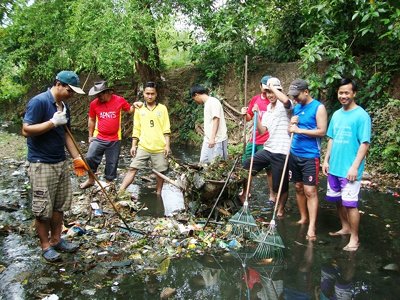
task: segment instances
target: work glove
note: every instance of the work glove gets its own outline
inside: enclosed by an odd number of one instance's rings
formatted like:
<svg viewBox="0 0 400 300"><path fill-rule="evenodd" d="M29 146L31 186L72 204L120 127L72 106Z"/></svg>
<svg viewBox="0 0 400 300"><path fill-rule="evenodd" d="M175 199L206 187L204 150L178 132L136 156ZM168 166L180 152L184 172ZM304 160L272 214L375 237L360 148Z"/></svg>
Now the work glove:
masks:
<svg viewBox="0 0 400 300"><path fill-rule="evenodd" d="M62 112L60 111L55 112L53 116L50 120L54 125L56 127L58 126L67 124L68 119L67 121L66 110L66 106L63 104L64 107Z"/></svg>
<svg viewBox="0 0 400 300"><path fill-rule="evenodd" d="M81 157L78 157L73 160L74 171L77 176L82 176L86 175L89 168L88 166Z"/></svg>

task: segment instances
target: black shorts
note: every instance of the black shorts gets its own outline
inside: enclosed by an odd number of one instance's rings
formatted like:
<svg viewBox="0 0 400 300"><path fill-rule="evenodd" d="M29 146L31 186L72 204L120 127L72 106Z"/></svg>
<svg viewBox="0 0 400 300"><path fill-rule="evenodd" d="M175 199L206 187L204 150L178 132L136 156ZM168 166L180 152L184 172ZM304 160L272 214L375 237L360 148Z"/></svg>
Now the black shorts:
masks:
<svg viewBox="0 0 400 300"><path fill-rule="evenodd" d="M254 156L252 174L254 175L260 171L266 168L271 168L272 172L273 191L276 193L278 192L283 169L286 156L283 154L276 153L272 153L263 149L258 151ZM287 192L288 190L288 170L286 170L282 188L282 193ZM249 169L250 165L251 159L247 159L243 164L244 169Z"/></svg>
<svg viewBox="0 0 400 300"><path fill-rule="evenodd" d="M301 182L305 185L315 186L318 185L318 180L320 160L319 158L304 158L296 156L297 155L290 154L289 161L289 180L292 182Z"/></svg>

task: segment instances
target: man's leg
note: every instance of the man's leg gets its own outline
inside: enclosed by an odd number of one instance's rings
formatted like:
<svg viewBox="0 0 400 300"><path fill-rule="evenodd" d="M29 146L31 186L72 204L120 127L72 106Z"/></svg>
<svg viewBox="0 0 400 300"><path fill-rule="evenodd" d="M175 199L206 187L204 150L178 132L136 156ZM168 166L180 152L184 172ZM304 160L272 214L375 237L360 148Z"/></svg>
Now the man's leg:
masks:
<svg viewBox="0 0 400 300"><path fill-rule="evenodd" d="M272 176L272 172L273 171L269 170L267 172L267 182L269 190L269 200L272 201L276 201L276 195L273 190L272 185L273 187Z"/></svg>
<svg viewBox="0 0 400 300"><path fill-rule="evenodd" d="M52 217L50 221L50 233L51 231L50 239L50 243L51 245L55 245L59 243L61 238L62 227L63 223L63 212L53 211Z"/></svg>
<svg viewBox="0 0 400 300"><path fill-rule="evenodd" d="M337 210L338 214L341 224L341 229L335 232L330 232L329 235L334 236L350 234L350 226L348 218L348 214L347 209L340 203L342 202L337 202Z"/></svg>
<svg viewBox="0 0 400 300"><path fill-rule="evenodd" d="M115 142L110 142L108 147L105 150L105 178L107 182L111 182L113 180L117 177L117 173L118 163L120 153L121 143L120 141L113 141Z"/></svg>
<svg viewBox="0 0 400 300"><path fill-rule="evenodd" d="M316 224L318 209L318 201L317 188L316 186L304 185L304 190L306 198L309 218L309 224L307 234L307 239L312 241L316 239Z"/></svg>
<svg viewBox="0 0 400 300"><path fill-rule="evenodd" d="M277 217L283 217L285 212L284 208L288 198L288 192L282 192L279 199L279 203L277 213Z"/></svg>
<svg viewBox="0 0 400 300"><path fill-rule="evenodd" d="M137 169L131 168L133 169L129 169L122 182L119 190L121 191L126 190L126 189L134 180L135 176L137 172Z"/></svg>
<svg viewBox="0 0 400 300"><path fill-rule="evenodd" d="M90 144L86 156L86 160L89 166L93 173L96 173L98 167L101 162L104 153L106 149L101 140L94 139ZM85 189L90 187L94 185L95 181L95 179L93 175L89 172L88 179L80 185L80 189Z"/></svg>
<svg viewBox="0 0 400 300"><path fill-rule="evenodd" d="M270 156L268 152L263 149L256 152L253 158L252 172L252 176L256 175L258 172L269 166L270 166ZM248 188L249 187L250 189L251 185L251 180L249 184L248 180L243 183L243 191L239 198L242 203L244 203L247 193L249 193ZM243 168L247 170L250 170L251 158L248 158L243 164ZM272 189L272 179L271 177L271 182L270 189Z"/></svg>
<svg viewBox="0 0 400 300"><path fill-rule="evenodd" d="M40 240L42 250L44 250L50 247L49 234L49 228L50 228L48 220L43 220L39 218L36 218L35 220L35 224L36 230Z"/></svg>
<svg viewBox="0 0 400 300"><path fill-rule="evenodd" d="M160 178L162 177L156 176L156 193L157 195L161 195L162 187L163 187L164 179Z"/></svg>
<svg viewBox="0 0 400 300"><path fill-rule="evenodd" d="M346 207L348 220L350 225L350 238L349 242L343 249L343 250L350 251L354 251L358 249L359 243L359 238L358 234L360 218L360 214L358 208L354 207Z"/></svg>
<svg viewBox="0 0 400 300"><path fill-rule="evenodd" d="M296 224L306 224L308 221L307 205L307 201L306 196L304 190L304 186L302 182L296 182L295 185L296 195L296 199L300 215L300 220L296 222L298 223Z"/></svg>

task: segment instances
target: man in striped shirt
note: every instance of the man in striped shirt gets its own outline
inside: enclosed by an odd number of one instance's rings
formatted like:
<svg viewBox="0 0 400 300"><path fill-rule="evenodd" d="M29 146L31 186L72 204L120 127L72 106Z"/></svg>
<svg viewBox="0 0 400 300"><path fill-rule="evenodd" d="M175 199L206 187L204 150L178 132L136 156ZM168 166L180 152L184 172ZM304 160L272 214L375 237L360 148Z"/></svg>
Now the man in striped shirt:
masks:
<svg viewBox="0 0 400 300"><path fill-rule="evenodd" d="M285 158L289 151L290 143L290 137L288 133L289 120L292 108L292 102L286 95L282 93L282 88L279 79L272 77L267 81L267 96L270 102L267 107L267 110L262 117L262 121L257 123L257 129L260 134L269 131L269 137L264 144L264 148L256 153L253 160L253 172L256 173L267 167L271 166L272 172L272 188L275 194L278 192L280 181L283 171ZM286 202L288 193L288 174L286 170L280 197L277 201L279 201L278 216L283 216L284 212L284 206ZM250 158L244 164L245 169L249 169L250 165ZM253 111L259 111L257 104L253 106Z"/></svg>

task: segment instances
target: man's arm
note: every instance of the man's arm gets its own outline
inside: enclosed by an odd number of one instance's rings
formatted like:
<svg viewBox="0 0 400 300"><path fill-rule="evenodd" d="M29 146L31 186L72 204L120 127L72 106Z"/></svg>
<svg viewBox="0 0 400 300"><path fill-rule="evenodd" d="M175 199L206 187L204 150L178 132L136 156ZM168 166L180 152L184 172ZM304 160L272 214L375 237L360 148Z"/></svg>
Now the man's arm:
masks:
<svg viewBox="0 0 400 300"><path fill-rule="evenodd" d="M68 133L66 131L65 136L65 144L67 149L70 154L70 156L74 159L80 157L79 151L78 150L75 146L75 145L72 140L72 139Z"/></svg>
<svg viewBox="0 0 400 300"><path fill-rule="evenodd" d="M47 121L42 123L34 124L23 123L22 130L22 135L25 137L37 136L45 133L49 131L54 128L55 128L55 125L49 120Z"/></svg>
<svg viewBox="0 0 400 300"><path fill-rule="evenodd" d="M215 138L218 130L220 119L218 117L214 117L212 121L213 125L212 124L212 129L211 136L209 142L209 148L213 148L215 145Z"/></svg>
<svg viewBox="0 0 400 300"><path fill-rule="evenodd" d="M284 106L287 109L291 108L291 102L288 96L283 93L279 90L272 84L269 84L269 89L275 94L277 98Z"/></svg>
<svg viewBox="0 0 400 300"><path fill-rule="evenodd" d="M260 120L259 108L257 104L256 103L253 107L253 114L256 110L257 114L257 117L258 119L256 123L257 129L260 135L264 134L267 130L267 128L266 127L262 125L262 119Z"/></svg>
<svg viewBox="0 0 400 300"><path fill-rule="evenodd" d="M135 109L141 108L143 106L143 102L139 101L137 101L132 104L134 105L131 105L129 110L128 113L131 114L135 112Z"/></svg>
<svg viewBox="0 0 400 300"><path fill-rule="evenodd" d="M88 142L91 143L93 139L93 136L95 128L95 119L90 117L88 119Z"/></svg>
<svg viewBox="0 0 400 300"><path fill-rule="evenodd" d="M322 168L323 174L327 176L329 172L329 161L331 153L332 146L333 140L330 138L328 138L328 140L327 147L323 164Z"/></svg>
<svg viewBox="0 0 400 300"><path fill-rule="evenodd" d="M166 157L170 154L171 151L170 146L170 134L164 134L165 141L166 143L165 147L164 154Z"/></svg>
<svg viewBox="0 0 400 300"><path fill-rule="evenodd" d="M358 170L359 167L364 158L365 158L368 151L369 147L370 144L367 142L361 143L358 149L356 157L353 162L352 165L349 170L346 177L349 181L353 181L357 180Z"/></svg>
<svg viewBox="0 0 400 300"><path fill-rule="evenodd" d="M317 129L307 129L299 128L296 124L292 122L291 126L289 128L289 132L292 133L303 134L312 137L324 137L326 133L327 125L327 113L324 105L321 104L318 108L316 116ZM293 119L294 118L298 116L295 116L291 118Z"/></svg>

